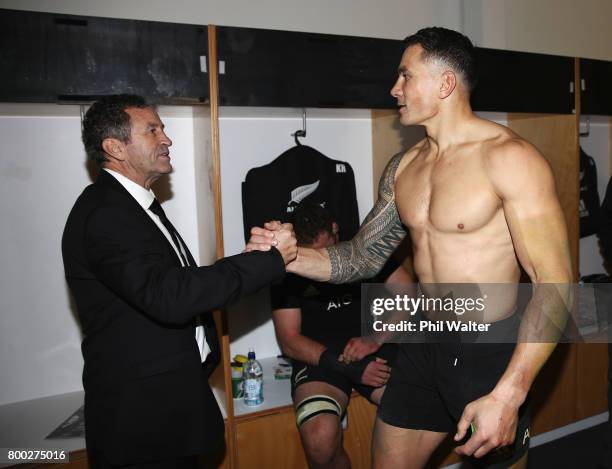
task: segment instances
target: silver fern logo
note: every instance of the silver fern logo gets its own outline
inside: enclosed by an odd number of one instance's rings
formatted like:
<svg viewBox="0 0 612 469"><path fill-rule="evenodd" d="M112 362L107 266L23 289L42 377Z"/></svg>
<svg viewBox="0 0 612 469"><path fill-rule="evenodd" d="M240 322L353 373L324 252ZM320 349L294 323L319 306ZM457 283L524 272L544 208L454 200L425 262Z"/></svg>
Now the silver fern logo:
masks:
<svg viewBox="0 0 612 469"><path fill-rule="evenodd" d="M316 191L320 183L320 180L318 180L313 183L297 187L291 191L291 199L288 203L287 208L287 212L293 212L295 207L296 206L307 197Z"/></svg>

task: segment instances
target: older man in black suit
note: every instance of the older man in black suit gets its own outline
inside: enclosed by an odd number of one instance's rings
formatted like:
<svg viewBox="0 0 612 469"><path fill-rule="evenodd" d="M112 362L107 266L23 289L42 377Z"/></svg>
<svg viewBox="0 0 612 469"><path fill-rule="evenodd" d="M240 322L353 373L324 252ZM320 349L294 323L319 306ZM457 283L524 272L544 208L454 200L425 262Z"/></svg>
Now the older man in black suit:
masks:
<svg viewBox="0 0 612 469"><path fill-rule="evenodd" d="M83 331L86 440L92 468L128 467L148 468L195 467L197 456L217 447L223 436L223 420L207 380L219 360L217 335L210 312L283 277L286 263L296 256L296 243L290 226L276 235L275 248L227 257L210 266L198 267L185 244L164 213L150 188L159 177L172 171L169 148L172 144L155 109L138 96L118 95L105 98L93 104L84 118L83 139L88 155L102 167L98 178L78 198L67 221L62 242L62 250L67 281L74 296Z"/></svg>

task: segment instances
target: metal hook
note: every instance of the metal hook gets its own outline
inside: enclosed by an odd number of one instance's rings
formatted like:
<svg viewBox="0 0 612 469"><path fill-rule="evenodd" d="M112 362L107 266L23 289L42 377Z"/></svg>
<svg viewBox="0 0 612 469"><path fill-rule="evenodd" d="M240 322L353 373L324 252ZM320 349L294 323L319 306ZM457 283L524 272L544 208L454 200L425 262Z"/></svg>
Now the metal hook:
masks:
<svg viewBox="0 0 612 469"><path fill-rule="evenodd" d="M84 112L85 105L84 104L80 104L79 107L80 115L81 131L83 131Z"/></svg>
<svg viewBox="0 0 612 469"><path fill-rule="evenodd" d="M307 109L303 108L302 113L302 129L300 130L295 131L297 132L290 134L294 137L296 145L301 146L301 144L298 138L299 137L306 137L307 134L306 129L306 110Z"/></svg>
<svg viewBox="0 0 612 469"><path fill-rule="evenodd" d="M582 137L586 137L590 135L590 116L587 116L586 119L586 131L584 132L579 132L579 136Z"/></svg>

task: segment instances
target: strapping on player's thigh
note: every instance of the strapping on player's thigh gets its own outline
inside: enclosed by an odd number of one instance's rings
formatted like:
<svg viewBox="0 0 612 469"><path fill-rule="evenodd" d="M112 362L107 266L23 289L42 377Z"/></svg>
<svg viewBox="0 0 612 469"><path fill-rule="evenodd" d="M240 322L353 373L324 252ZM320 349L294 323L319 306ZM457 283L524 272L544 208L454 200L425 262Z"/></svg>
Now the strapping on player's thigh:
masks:
<svg viewBox="0 0 612 469"><path fill-rule="evenodd" d="M325 414L332 414L336 415L340 418L342 413L342 409L340 405L336 400L329 396L321 394L310 396L299 402L296 406L296 422L298 427L299 427L309 420L318 415Z"/></svg>

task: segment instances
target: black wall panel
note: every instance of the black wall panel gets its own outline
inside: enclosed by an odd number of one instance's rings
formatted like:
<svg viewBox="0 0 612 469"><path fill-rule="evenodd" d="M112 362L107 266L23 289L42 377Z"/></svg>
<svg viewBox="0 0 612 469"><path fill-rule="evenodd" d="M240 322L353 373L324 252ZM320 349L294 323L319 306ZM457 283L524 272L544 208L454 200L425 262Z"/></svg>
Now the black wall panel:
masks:
<svg viewBox="0 0 612 469"><path fill-rule="evenodd" d="M395 100L388 95L396 77L403 49L402 41L344 36L228 27L218 27L218 59L226 61L226 74L220 76L220 101L222 105L300 107L395 108ZM574 58L480 48L477 48L480 79L472 100L474 110L481 111L551 113L570 114L573 108L573 96L570 92L570 83L574 78Z"/></svg>
<svg viewBox="0 0 612 469"><path fill-rule="evenodd" d="M21 102L89 101L97 96L123 92L138 93L158 102L180 102L208 101L208 74L201 71L200 57L207 55L207 26L88 17L0 9L0 101ZM346 36L231 27L217 27L218 59L225 61L225 73L219 76L220 104L234 106L323 107L358 108L396 108L395 101L390 95L403 50L403 41ZM569 87L574 75L573 58L478 48L480 79L472 98L474 111L488 111L568 114L572 112L574 99ZM611 95L601 77L611 76L610 62L584 61L583 74L596 69L588 79L588 92L583 97L583 112L611 114Z"/></svg>
<svg viewBox="0 0 612 469"><path fill-rule="evenodd" d="M581 77L584 81L585 88L582 92L581 99L581 113L585 115L603 115L612 116L612 62L606 61L587 59L580 59L580 71Z"/></svg>
<svg viewBox="0 0 612 469"><path fill-rule="evenodd" d="M570 90L570 82L574 81L574 58L493 49L477 48L479 68L479 81L472 98L472 108L477 111L489 111L534 113L571 114L574 107L574 97Z"/></svg>
<svg viewBox="0 0 612 469"><path fill-rule="evenodd" d="M209 93L208 75L200 70L200 56L207 56L207 26L88 17L6 10L0 10L0 93L0 101L22 102L89 101L97 96L118 93L137 93L159 102L207 101Z"/></svg>
<svg viewBox="0 0 612 469"><path fill-rule="evenodd" d="M395 108L395 101L389 94L397 75L397 69L403 49L401 41L358 37L227 27L217 27L218 59L225 61L225 74L219 76L220 103L224 105L239 106L379 108Z"/></svg>

